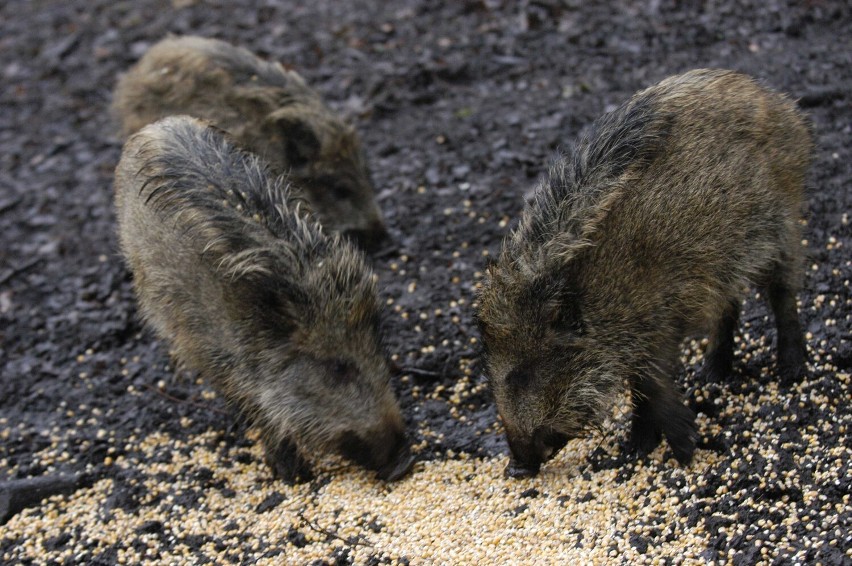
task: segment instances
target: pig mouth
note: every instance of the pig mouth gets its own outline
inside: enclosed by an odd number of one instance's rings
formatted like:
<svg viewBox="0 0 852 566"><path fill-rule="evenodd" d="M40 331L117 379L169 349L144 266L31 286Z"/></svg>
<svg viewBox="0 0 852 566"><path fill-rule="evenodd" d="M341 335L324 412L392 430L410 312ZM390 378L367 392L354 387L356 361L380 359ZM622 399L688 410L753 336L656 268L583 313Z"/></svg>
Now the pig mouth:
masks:
<svg viewBox="0 0 852 566"><path fill-rule="evenodd" d="M390 443L381 441L367 442L354 433L346 433L341 440L340 451L343 456L368 469L374 470L379 478L385 481L396 481L405 476L413 467L416 458L411 453L407 440L403 434L394 434Z"/></svg>
<svg viewBox="0 0 852 566"><path fill-rule="evenodd" d="M536 476L539 472L542 464L553 458L567 443L573 437L549 428L539 427L529 438L519 439L508 436L509 443L512 456L504 472L504 476L515 479L522 479Z"/></svg>
<svg viewBox="0 0 852 566"><path fill-rule="evenodd" d="M415 456L411 453L406 445L401 452L395 456L391 462L377 470L377 474L381 480L391 482L396 481L407 475L412 468L416 460Z"/></svg>
<svg viewBox="0 0 852 566"><path fill-rule="evenodd" d="M540 464L523 464L512 458L504 471L505 477L513 479L522 479L534 477L540 472Z"/></svg>

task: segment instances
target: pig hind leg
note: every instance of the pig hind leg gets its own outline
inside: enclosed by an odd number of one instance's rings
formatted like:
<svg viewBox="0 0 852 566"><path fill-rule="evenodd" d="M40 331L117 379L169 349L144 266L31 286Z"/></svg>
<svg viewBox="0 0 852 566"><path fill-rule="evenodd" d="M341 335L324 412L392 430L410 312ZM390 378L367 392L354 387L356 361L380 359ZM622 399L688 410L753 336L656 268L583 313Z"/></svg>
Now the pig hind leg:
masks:
<svg viewBox="0 0 852 566"><path fill-rule="evenodd" d="M706 354L705 359L699 378L706 383L720 383L728 380L732 374L734 351L734 335L738 326L740 306L739 300L733 300L729 303L717 325L713 339L713 344Z"/></svg>
<svg viewBox="0 0 852 566"><path fill-rule="evenodd" d="M767 287L768 298L775 317L777 330L777 352L780 382L784 385L789 385L800 380L805 371L806 349L803 332L799 320L796 299L796 286L792 283L794 270L793 262L783 259L776 264Z"/></svg>

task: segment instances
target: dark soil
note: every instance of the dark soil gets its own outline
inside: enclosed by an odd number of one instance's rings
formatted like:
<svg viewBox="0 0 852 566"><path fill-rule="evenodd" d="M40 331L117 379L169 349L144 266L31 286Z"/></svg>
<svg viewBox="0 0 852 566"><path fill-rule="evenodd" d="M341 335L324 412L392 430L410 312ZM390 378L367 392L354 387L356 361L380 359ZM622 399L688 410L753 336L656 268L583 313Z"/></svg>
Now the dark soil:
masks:
<svg viewBox="0 0 852 566"><path fill-rule="evenodd" d="M64 474L98 479L113 473L103 460L134 452L137 440L157 431L184 439L212 429L231 443L247 443L237 416L194 379L175 378L167 350L138 320L130 278L117 252L111 183L121 147L107 111L116 77L166 33L214 35L291 65L359 128L397 252L373 259L385 298L394 299L385 316L389 350L398 355L398 393L415 441L429 440L420 458L448 458L447 450L487 457L507 452L503 438L492 430L497 416L486 390L478 387L451 415L449 397L466 370L474 386L482 379L471 306L479 274L522 208L523 196L559 148L571 142L581 128L637 91L667 76L696 67L725 67L751 74L796 99L813 121L817 151L809 180L808 269L800 306L813 364L800 393L804 401L819 395L840 403L763 406L765 426L781 430L790 409L799 412L798 428L784 432L795 447L806 428L823 445L850 449L850 418L852 231L847 216L852 210L852 10L847 0L676 2L672 0L598 2L485 0L354 2L191 2L90 0L36 1L0 3L0 439L0 480ZM740 384L709 389L710 397L753 393L773 380L775 349L749 346L762 336L771 347L776 332L764 302L751 298L745 303L742 332L749 359L737 359ZM691 401L719 423L722 434L705 434L701 447L740 461L739 439L754 425L744 411L716 415L693 394ZM837 528L851 532L849 460L836 484L822 485L805 469L797 491L815 489L843 507ZM815 547L808 557L841 564L849 536L837 548ZM590 454L591 469L630 465L624 458ZM798 468L793 448L785 457L765 464L781 474ZM750 543L727 539L717 543L752 557ZM130 488L108 504L133 509L134 496ZM736 501L707 495L714 504L736 514ZM683 388L695 386L693 364L685 372ZM781 484L764 498L790 495L790 488ZM19 540L0 536L0 554ZM724 465L708 472L707 485L726 469Z"/></svg>

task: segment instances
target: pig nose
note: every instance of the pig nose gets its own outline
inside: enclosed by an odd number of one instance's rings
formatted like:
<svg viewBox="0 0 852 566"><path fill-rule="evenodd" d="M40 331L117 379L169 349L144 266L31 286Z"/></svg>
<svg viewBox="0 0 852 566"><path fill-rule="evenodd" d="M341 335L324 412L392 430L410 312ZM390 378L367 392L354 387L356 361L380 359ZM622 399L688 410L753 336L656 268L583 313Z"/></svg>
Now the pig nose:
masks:
<svg viewBox="0 0 852 566"><path fill-rule="evenodd" d="M406 475L413 466L415 459L411 453L405 434L400 431L389 431L385 434L380 434L366 441L353 432L345 433L342 439L340 449L343 455L353 461L369 469L376 471L379 478L388 481L395 481Z"/></svg>
<svg viewBox="0 0 852 566"><path fill-rule="evenodd" d="M533 439L529 437L513 434L507 432L507 439L509 444L511 455L510 461L504 472L505 477L518 479L523 478L532 477L538 474L542 461L541 456L536 452Z"/></svg>
<svg viewBox="0 0 852 566"><path fill-rule="evenodd" d="M567 444L571 437L563 433L555 431L547 427L538 427L531 436L519 437L515 435L507 435L512 455L510 462L504 472L504 476L517 479L536 476L542 464L550 459Z"/></svg>
<svg viewBox="0 0 852 566"><path fill-rule="evenodd" d="M402 478L411 470L416 459L410 451L407 442L398 449L392 459L384 466L377 471L379 478L389 482L396 481Z"/></svg>

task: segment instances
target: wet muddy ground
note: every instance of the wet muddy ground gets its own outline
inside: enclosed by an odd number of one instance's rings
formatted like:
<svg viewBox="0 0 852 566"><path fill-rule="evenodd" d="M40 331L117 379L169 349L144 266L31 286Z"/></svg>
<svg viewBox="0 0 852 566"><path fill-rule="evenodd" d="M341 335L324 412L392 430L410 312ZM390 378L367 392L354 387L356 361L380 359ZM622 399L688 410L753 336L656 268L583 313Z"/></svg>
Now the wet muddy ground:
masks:
<svg viewBox="0 0 852 566"><path fill-rule="evenodd" d="M195 561L371 562L464 562L475 557L527 561L531 548L541 548L540 557L633 561L658 557L756 562L852 563L850 368L852 364L852 231L848 222L852 208L852 16L848 2L599 2L549 1L235 2L67 0L2 3L0 12L0 480L64 477L63 494L1 519L0 554L6 562L113 563L188 557ZM804 382L787 390L775 386L774 324L764 301L752 294L743 307L733 385L695 387L702 344L685 344L682 385L699 414L700 447L694 466L680 470L663 446L649 463L636 463L623 455L627 417L617 409L606 437L574 442L540 479L512 483L499 476L507 451L482 374L471 304L480 274L519 214L524 196L553 156L596 117L661 78L696 67L725 67L749 73L796 99L812 120L817 150L808 180L807 271L799 306L812 362ZM121 147L107 110L116 77L167 32L223 38L293 67L360 131L396 251L373 259L384 301L388 345L399 368L396 388L422 463L402 485L382 487L351 467L332 462L312 485L291 488L270 479L252 434L202 379L171 367L167 348L139 323L128 272L117 253L111 183ZM400 509L458 505L458 528L446 517L430 539L426 524ZM454 534L479 523L505 537L489 551ZM461 499L439 504L427 498L435 482ZM473 519L467 506L478 498L499 510ZM188 534L180 525L188 516L211 525ZM414 493L391 506L395 489Z"/></svg>

